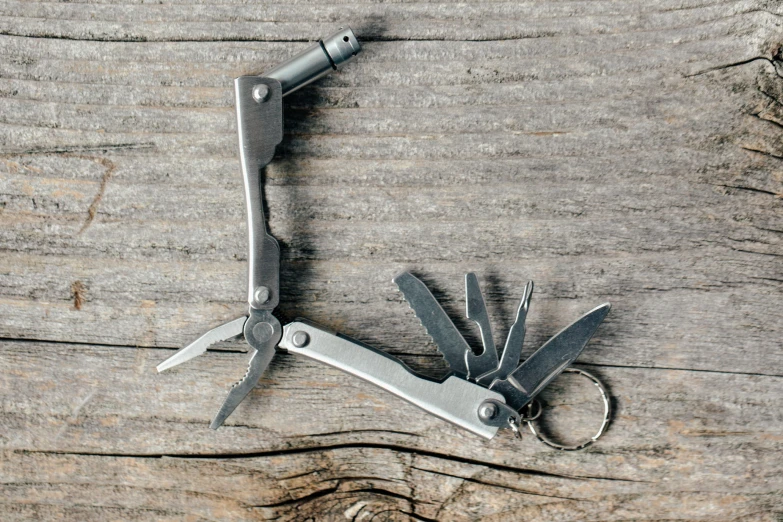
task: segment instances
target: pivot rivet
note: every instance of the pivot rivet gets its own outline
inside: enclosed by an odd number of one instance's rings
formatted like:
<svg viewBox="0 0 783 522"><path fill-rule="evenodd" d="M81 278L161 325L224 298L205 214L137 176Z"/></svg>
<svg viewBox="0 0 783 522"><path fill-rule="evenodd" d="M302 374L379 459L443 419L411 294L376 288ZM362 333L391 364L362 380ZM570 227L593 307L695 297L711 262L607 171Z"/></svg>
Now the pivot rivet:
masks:
<svg viewBox="0 0 783 522"><path fill-rule="evenodd" d="M272 337L274 333L274 329L272 325L268 323L264 322L259 322L253 326L252 331L253 336L258 342L263 343L269 341Z"/></svg>
<svg viewBox="0 0 783 522"><path fill-rule="evenodd" d="M292 342L295 347L300 348L306 346L309 342L309 336L306 332L302 331L298 331L293 334L292 338Z"/></svg>

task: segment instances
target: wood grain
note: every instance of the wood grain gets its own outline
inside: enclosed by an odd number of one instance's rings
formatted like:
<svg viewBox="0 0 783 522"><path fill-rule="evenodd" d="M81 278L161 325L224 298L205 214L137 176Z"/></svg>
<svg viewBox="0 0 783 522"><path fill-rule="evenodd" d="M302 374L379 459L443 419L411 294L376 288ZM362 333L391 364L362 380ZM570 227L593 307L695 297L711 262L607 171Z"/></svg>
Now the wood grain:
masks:
<svg viewBox="0 0 783 522"><path fill-rule="evenodd" d="M126 0L89 3L0 2L0 496L0 519L141 520L657 520L783 521L783 416L783 262L783 8L779 2L678 0L607 2L296 2L255 4L185 0L154 4ZM240 343L227 343L167 375L153 373L159 361L212 326L243 314L247 244L231 85L234 76L259 73L345 23L353 26L365 49L346 69L286 98L284 141L265 177L270 229L283 245L281 318L307 317L392 353L423 374L442 375L447 367L390 280L399 271L410 268L427 282L473 343L477 334L463 318L463 274L475 270L484 288L499 343L506 334L526 280L535 280L526 355L579 314L606 300L614 309L579 361L607 381L617 411L606 437L582 453L560 453L505 433L486 443L339 372L285 354L276 357L261 383L219 432L206 429L231 382L242 376L247 358ZM599 401L584 384L564 376L547 389L550 428L560 437L584 435L595 422Z"/></svg>

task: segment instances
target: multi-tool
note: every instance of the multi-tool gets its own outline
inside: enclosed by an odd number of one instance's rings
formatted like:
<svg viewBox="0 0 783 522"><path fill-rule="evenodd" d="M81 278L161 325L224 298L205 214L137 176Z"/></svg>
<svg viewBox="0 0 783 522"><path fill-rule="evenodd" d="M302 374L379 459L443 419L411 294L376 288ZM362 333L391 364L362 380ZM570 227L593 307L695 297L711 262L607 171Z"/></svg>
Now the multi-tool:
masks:
<svg viewBox="0 0 783 522"><path fill-rule="evenodd" d="M451 370L445 378L438 380L417 374L398 359L382 351L304 320L299 320L282 325L273 313L279 303L280 247L267 230L262 195L262 170L273 158L276 147L283 139L283 97L343 66L362 50L352 30L346 28L318 42L296 56L260 76L243 76L234 80L241 168L244 180L249 236L248 314L212 329L159 365L157 371L163 371L202 354L214 343L243 335L250 348L251 357L246 375L233 386L210 426L216 430L256 385L278 350L299 354L334 367L365 380L442 419L488 439L494 438L499 429L510 429L518 435L521 423L527 421L531 431L540 439L550 444L533 426L534 399L543 388L564 371L573 371L592 379L604 399L604 420L597 435L584 444L575 447L553 446L562 449L578 449L595 440L605 430L609 417L610 402L603 384L587 372L568 368L583 350L609 311L609 303L598 306L558 333L519 365L526 329L525 324L533 288L532 281L527 284L503 350L500 355L493 339L486 305L476 275L471 272L465 276L466 317L478 325L483 346L481 353L475 352L422 281L406 271L392 279L435 343Z"/></svg>

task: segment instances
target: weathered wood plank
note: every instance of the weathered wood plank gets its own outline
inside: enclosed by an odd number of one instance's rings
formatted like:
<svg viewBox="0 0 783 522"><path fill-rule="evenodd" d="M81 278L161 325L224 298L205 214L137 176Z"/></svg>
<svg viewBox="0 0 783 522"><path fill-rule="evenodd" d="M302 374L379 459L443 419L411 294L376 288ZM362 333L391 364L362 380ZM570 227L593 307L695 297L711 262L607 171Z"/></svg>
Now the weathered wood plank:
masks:
<svg viewBox="0 0 783 522"><path fill-rule="evenodd" d="M358 395L354 379L301 358L278 356L262 384L218 432L198 428L208 422L229 381L240 373L236 353L211 353L164 377L154 374L153 364L167 352L157 349L123 349L55 344L5 342L0 351L4 372L2 389L4 458L0 467L3 506L17 506L20 519L38 508L47 516L80 507L86 520L106 517L105 509L116 509L119 517L243 519L334 517L364 503L369 514L389 508L430 518L456 520L537 514L544 518L619 520L651 516L658 518L731 520L763 510L782 512L780 460L769 457L780 453L783 442L783 417L778 406L783 384L779 377L691 371L593 367L611 388L617 409L614 424L600 444L580 453L555 453L527 437L520 443L505 433L491 442L480 441L380 391L363 387ZM548 402L561 410L561 429L574 429L585 416L579 414L586 404L599 405L597 394L581 388L583 382L566 379L549 392ZM613 504L624 506L615 512L597 508ZM336 406L324 411L325 400Z"/></svg>
<svg viewBox="0 0 783 522"><path fill-rule="evenodd" d="M44 2L33 4L12 1L4 2L0 12L0 29L5 34L40 37L106 41L128 41L313 40L313 34L323 34L333 30L334 25L348 21L360 28L366 39L438 39L461 40L526 39L653 31L676 27L683 33L706 24L744 16L756 19L756 26L766 22L772 24L781 12L780 5L763 1L706 3L667 0L648 4L633 2L618 6L615 2L554 2L550 3L470 2L454 5L425 2L410 2L375 4L325 2L302 9L296 3L249 5L242 3L209 3L193 2L153 6L128 2L118 5L73 5ZM56 24L46 22L57 19Z"/></svg>
<svg viewBox="0 0 783 522"><path fill-rule="evenodd" d="M5 519L240 520L250 519L541 520L777 520L781 517L782 353L783 60L780 3L757 1L502 2L284 3L177 1L154 5L134 1L88 3L0 2L0 248L0 411L0 512ZM485 443L335 371L283 354L221 432L205 428L230 383L242 376L246 355L232 342L168 375L154 375L155 364L206 329L242 313L247 255L241 180L238 172L231 80L237 75L259 73L345 21L365 43L363 56L349 67L286 99L286 138L265 179L271 229L283 246L283 317L305 316L396 354L417 370L438 376L446 367L389 279L409 267L431 283L453 317L463 315L462 275L470 270L480 273L498 336L505 335L524 282L536 280L526 354L580 313L605 300L613 303L612 313L580 360L608 381L618 409L612 428L599 444L580 454L562 454L506 435ZM595 421L595 404L578 381L561 379L548 392L551 429L563 434Z"/></svg>
<svg viewBox="0 0 783 522"><path fill-rule="evenodd" d="M471 136L451 135L444 150L442 133L433 146L413 150L423 159L386 162L377 159L339 160L295 161L270 169L268 194L273 230L287 245L290 261L307 259L310 266L294 265L290 279L300 279L303 270L320 272L333 282L333 267L317 268L327 259L365 260L374 277L364 283L385 293L371 309L382 317L388 313L389 276L414 262L424 271L447 270L438 280L457 289L464 258L491 259L497 270L523 272L512 279L563 280L557 296L611 296L615 302L631 289L691 288L700 296L704 288L727 285L725 300L731 299L738 285L774 285L781 276L777 259L750 255L754 251L772 255L779 249L779 205L773 193L780 184L752 173L769 161L732 144L709 155L692 149L706 147L701 137L685 149L623 157L610 149L597 158L581 159L580 150L597 148L605 136L588 137L597 121L592 115L580 134L565 144L556 130L543 137L535 136L536 112L531 107L518 116L530 129L524 139L538 152L556 137L558 145L552 156L514 159L487 157L486 161L453 159L449 149L479 150L470 139L508 141L518 120L487 137L498 118L447 113L434 119L452 126L480 125ZM153 141L129 150L8 155L5 182L11 197L4 214L12 219L5 236L10 243L22 242L30 253L74 256L83 273L60 279L56 296L65 317L41 323L39 306L20 306L19 295L40 296L33 272L10 297L19 325L4 332L6 336L106 343L177 346L196 333L205 322L239 313L243 266L221 270L219 278L196 277L192 280L214 283L208 287L164 289L170 278L204 271L191 263L209 261L208 271L228 259L246 260L240 183L236 171L230 108L220 113L223 142L219 157L165 157ZM305 142L293 135L286 151L293 156L338 155L352 139L366 156L372 142L365 133L377 135L381 112L345 108L345 113L357 113L349 133L330 138L352 120L336 110L323 110L307 120L295 111L291 127L318 126ZM129 259L149 268L151 259L167 260L159 266L166 274L149 273L136 263L121 271L131 294L116 285L115 271L100 264L106 274L87 274L81 260L84 255ZM69 310L72 283L77 280L85 284L85 303L109 305L131 330L117 323L116 338L97 333L108 316L91 305L75 316ZM747 338L745 344L760 347L744 371L768 371L768 343L775 343L779 321L769 320L763 333ZM590 94L590 104L628 130L636 125L640 136L649 131L629 106L625 112ZM614 272L615 280L570 281L574 275L552 273L552 259L561 265L563 256L574 257L584 273ZM751 178L744 182L703 174L705 162L715 162L716 152ZM713 84L679 80L665 92L683 100L708 96ZM98 221L88 224L83 208L92 204L108 171L111 176L97 210ZM623 350L626 364L649 364L659 350ZM697 353L742 325L720 319L722 330L698 342ZM748 65L744 75L769 82L775 70L766 63ZM770 123L754 119L737 123L757 141ZM180 332L183 322L163 319L181 314L183 297L193 318L192 329ZM707 252L689 281L682 282L683 265L694 267L693 251ZM651 250L669 256L650 282ZM627 256L611 259L617 250L644 254L630 275ZM755 102L773 122L779 109L765 105L762 92L754 92ZM681 298L662 298L657 316L681 306ZM381 134L422 126L410 116ZM573 122L580 113L552 106L564 121ZM679 331L668 333L672 344L694 326L686 320ZM216 307L203 301L205 294L212 302L233 303L215 318ZM157 110L134 118L143 121L160 121L163 113ZM399 259L379 277L377 261ZM671 176L673 158L686 174L681 180ZM699 321L714 305L703 302L694 314ZM314 294L344 294L349 302L356 296L321 287ZM149 335L150 316L163 322L155 335ZM216 120L188 122L189 126L216 128ZM293 312L328 321L310 307ZM753 205L753 212L736 219L737 206ZM766 310L762 303L758 316L779 316L779 309ZM660 340L666 331L631 336ZM615 142L618 149L633 150L633 141ZM314 139L331 140L333 144L311 148ZM717 125L717 115L704 123L705 132ZM628 169L645 181L628 183ZM175 258L192 266L165 267ZM104 121L108 113L99 111L90 121ZM8 258L11 264L28 266L31 261ZM601 230L585 241L585 228ZM649 328L649 317L642 317L639 331ZM496 301L508 302L508 293L498 295ZM659 139L675 141L676 131ZM390 157L378 143L377 155ZM440 268L442 260L460 266ZM74 316L85 326L74 330ZM735 70L723 76L736 82ZM586 170L607 173L585 177ZM374 314L365 324L375 324L379 318ZM683 126L695 120L679 116ZM394 138L376 138L388 146ZM143 301L155 301L155 313ZM105 281L105 292L92 281ZM465 231L464 218L475 224ZM435 103L433 115L444 110ZM130 312L127 298L136 303ZM662 195L660 186L672 187Z"/></svg>

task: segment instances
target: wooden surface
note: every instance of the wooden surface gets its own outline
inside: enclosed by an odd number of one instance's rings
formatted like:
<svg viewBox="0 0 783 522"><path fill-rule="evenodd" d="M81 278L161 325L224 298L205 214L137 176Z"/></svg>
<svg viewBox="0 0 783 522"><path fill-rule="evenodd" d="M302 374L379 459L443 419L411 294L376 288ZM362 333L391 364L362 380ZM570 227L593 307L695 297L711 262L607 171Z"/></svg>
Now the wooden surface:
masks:
<svg viewBox="0 0 783 522"><path fill-rule="evenodd" d="M155 3L110 0L96 4L3 1L0 5L0 512L2 520L638 520L783 521L783 295L783 7L780 2L687 0L339 3L178 0ZM476 334L463 319L462 274L476 270L485 289L498 340L504 339L526 280L536 280L525 355L578 315L607 300L614 308L579 362L606 381L614 398L615 416L607 436L586 451L560 454L526 437L519 443L507 432L486 443L333 369L285 354L277 356L260 384L217 433L206 428L229 387L247 368L242 343L228 343L168 374L155 374L155 365L206 330L245 312L246 230L231 86L234 76L261 72L343 24L351 24L365 47L361 57L342 71L286 99L286 137L266 175L270 228L283 247L281 318L304 316L397 355L419 372L440 376L446 366L391 282L392 275L409 268L427 281L475 343ZM551 431L576 438L597 423L598 397L581 381L562 377L547 392Z"/></svg>

